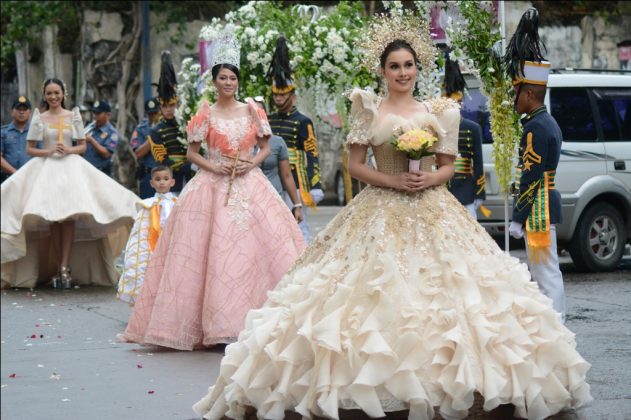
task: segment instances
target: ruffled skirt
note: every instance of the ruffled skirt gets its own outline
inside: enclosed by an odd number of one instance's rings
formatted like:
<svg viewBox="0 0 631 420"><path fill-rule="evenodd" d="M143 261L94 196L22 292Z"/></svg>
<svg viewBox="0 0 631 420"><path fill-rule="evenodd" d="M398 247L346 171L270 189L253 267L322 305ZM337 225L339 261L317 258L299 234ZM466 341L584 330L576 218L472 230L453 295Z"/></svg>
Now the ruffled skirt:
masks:
<svg viewBox="0 0 631 420"><path fill-rule="evenodd" d="M514 403L517 416L540 420L567 407L578 407L591 399L585 376L590 366L576 351L573 333L563 326L548 300L531 280L526 265L504 253L470 215L443 186L413 195L369 186L332 220L270 295L263 308L249 312L245 328L237 342L227 347L216 384L193 409L207 419L242 418L248 405L256 408L260 419L283 419L286 410L298 412L308 419L315 415L337 419L339 409L360 409L372 417L383 417L385 412L409 409L409 419L432 419L436 406L445 419L464 419L478 392L484 399L484 410L491 410L501 404Z"/></svg>
<svg viewBox="0 0 631 420"><path fill-rule="evenodd" d="M97 169L78 154L61 157L33 158L1 185L2 287L34 287L40 281L47 281L57 270L58 250L50 244L50 223L71 220L75 220L75 238L70 256L73 280L80 284L105 285L110 286L115 285L118 279L113 260L121 253L125 245L136 214L135 203L140 200L137 196Z"/></svg>

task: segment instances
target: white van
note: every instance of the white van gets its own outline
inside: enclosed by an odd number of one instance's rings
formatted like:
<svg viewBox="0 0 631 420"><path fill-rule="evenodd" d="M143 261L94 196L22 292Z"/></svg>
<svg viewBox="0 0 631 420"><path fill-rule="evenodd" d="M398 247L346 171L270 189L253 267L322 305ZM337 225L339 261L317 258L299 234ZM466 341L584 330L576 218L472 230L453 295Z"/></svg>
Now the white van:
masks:
<svg viewBox="0 0 631 420"><path fill-rule="evenodd" d="M565 69L552 71L549 78L546 106L559 125L563 134L563 144L555 182L556 189L562 194L563 223L557 226L557 235L559 246L569 251L575 266L584 271L606 271L616 269L619 265L627 242L631 242L631 71L602 71ZM487 198L484 205L492 211L489 218L479 213L478 220L492 236L504 236L504 203L494 170L492 155L492 145L485 99L476 88L474 80L467 80L470 92L465 97L462 115L479 123L483 128L484 136L483 153L485 172L487 180L486 189Z"/></svg>

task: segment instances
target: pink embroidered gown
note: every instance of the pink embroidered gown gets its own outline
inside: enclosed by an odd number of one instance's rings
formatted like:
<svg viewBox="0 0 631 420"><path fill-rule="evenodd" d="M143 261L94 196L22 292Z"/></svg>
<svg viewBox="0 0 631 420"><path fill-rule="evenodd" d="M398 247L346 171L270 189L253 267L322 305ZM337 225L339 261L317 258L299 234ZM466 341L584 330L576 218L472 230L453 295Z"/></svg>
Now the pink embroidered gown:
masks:
<svg viewBox="0 0 631 420"><path fill-rule="evenodd" d="M202 170L184 187L161 235L146 272L143 286L122 339L131 342L154 344L176 349L187 350L215 344L232 342L245 325L245 317L249 309L260 307L267 298L267 292L273 288L301 253L305 246L298 226L290 211L259 168L254 168L242 176L234 177L228 203L224 205L230 177ZM245 118L221 119L213 115L207 102L203 102L198 112L189 125L188 136L190 142L207 141L209 158L218 161L239 152L241 159L250 159L257 138L272 134L265 113L252 102L248 103L249 113Z"/></svg>

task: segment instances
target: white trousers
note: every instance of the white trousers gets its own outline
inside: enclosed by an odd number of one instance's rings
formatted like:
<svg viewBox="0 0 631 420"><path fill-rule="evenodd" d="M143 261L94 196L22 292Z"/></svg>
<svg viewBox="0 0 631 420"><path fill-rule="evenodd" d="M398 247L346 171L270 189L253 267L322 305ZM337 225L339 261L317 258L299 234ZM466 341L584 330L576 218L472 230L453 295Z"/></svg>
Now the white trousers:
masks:
<svg viewBox="0 0 631 420"><path fill-rule="evenodd" d="M303 220L299 224L299 226L303 235L304 240L307 245L309 244L311 239L310 230L307 221L308 215L308 211L307 207L303 205L302 210ZM284 200L290 209L294 208L293 207L293 203L289 194L285 191L283 191L283 196ZM301 195L300 190L297 190L297 195L301 202L302 203Z"/></svg>
<svg viewBox="0 0 631 420"><path fill-rule="evenodd" d="M477 220L477 214L476 210L475 205L474 203L470 203L465 205L464 206L475 220Z"/></svg>
<svg viewBox="0 0 631 420"><path fill-rule="evenodd" d="M565 322L566 313L564 287L562 275L559 266L557 250L556 229L553 224L550 231L551 240L551 244L547 251L545 258L545 263L531 261L531 256L526 245L526 250L528 258L528 264L533 280L536 281L543 294L552 299L554 309L560 314L562 322Z"/></svg>

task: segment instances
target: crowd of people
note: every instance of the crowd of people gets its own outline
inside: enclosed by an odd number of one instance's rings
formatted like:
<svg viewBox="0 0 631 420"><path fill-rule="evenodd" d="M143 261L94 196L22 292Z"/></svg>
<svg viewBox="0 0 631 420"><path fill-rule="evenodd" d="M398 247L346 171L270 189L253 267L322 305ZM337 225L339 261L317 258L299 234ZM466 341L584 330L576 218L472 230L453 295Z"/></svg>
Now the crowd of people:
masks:
<svg viewBox="0 0 631 420"><path fill-rule="evenodd" d="M433 65L434 49L425 22L402 26L399 16L388 17L362 40L366 63L375 64L388 89L383 96L357 88L351 92L350 131L347 136L350 175L368 185L313 239L308 229L306 207L313 207L323 198L314 123L295 107L296 87L284 38L280 38L268 73L275 112L268 118L263 97L238 101L240 51L232 33L222 34L210 62L216 101L202 101L186 128L187 144L182 143L174 112L178 103L175 74L169 52L163 53L157 97L145 102L146 119L135 129L130 141L138 160L139 197L108 176L119 135L109 121L112 107L104 100L93 103L94 121L85 128L80 109L66 110L66 86L56 78L46 79L42 88L46 111L31 111L31 102L22 95L13 104L12 123L2 128L2 287L34 287L48 282L57 289L86 284L117 286L117 297L132 306L131 318L118 340L190 351L228 343L215 383L193 409L206 419L245 418L283 419L286 411L337 419L341 410L361 410L371 417L384 417L386 412L409 410L410 419L433 419L435 407L446 418L466 418L476 395L482 398L486 412L504 404L513 404L515 416L542 419L565 408L581 406L591 399L585 377L590 365L577 353L573 334L564 326L563 281L557 264L554 225L560 221L558 192L554 191L554 173L560 153L561 131L543 105L548 64L540 53L534 8L523 16L516 33L535 45L511 41L505 60L515 87L515 111L525 115L520 152L520 182L510 231L514 237L527 237L529 267L503 252L478 223L474 217L484 198L480 126L459 116L464 81L456 63L448 62L444 97L419 101L412 97L418 70ZM431 155L421 158L420 169L410 169L407 156L391 144L392 132L421 130L436 138ZM116 272L114 258L124 254L123 273ZM368 150L373 152L377 168L365 164Z"/></svg>

